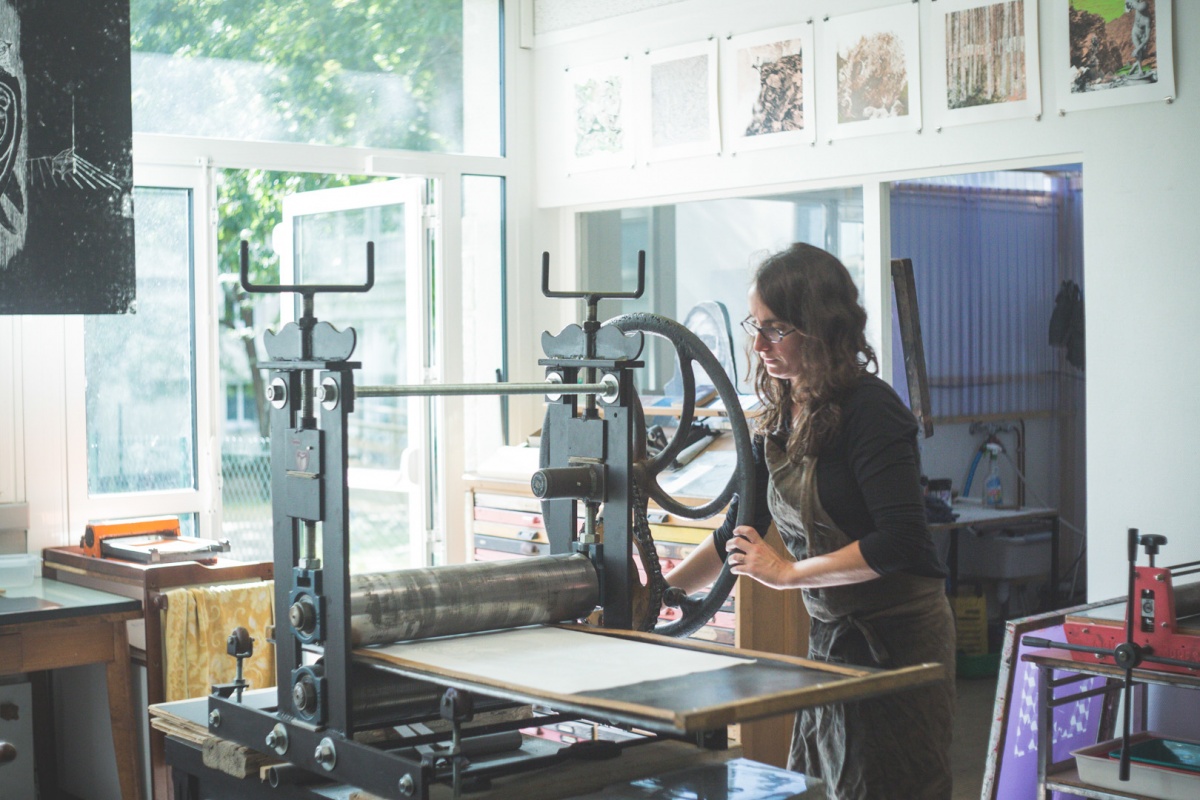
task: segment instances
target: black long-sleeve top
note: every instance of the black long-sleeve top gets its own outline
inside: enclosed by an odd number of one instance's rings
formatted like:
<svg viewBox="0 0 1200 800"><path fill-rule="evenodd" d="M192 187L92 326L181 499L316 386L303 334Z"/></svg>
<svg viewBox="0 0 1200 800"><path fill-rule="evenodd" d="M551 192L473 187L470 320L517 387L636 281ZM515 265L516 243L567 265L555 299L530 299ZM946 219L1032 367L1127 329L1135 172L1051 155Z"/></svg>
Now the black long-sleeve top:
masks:
<svg viewBox="0 0 1200 800"><path fill-rule="evenodd" d="M892 388L876 376L865 374L843 404L839 429L831 441L822 448L817 460L817 489L822 506L840 530L858 542L867 565L880 574L903 571L921 576L943 578L948 574L935 549L926 523L924 497L920 482L921 473L916 420ZM764 536L771 521L766 497L770 475L765 461L762 437L756 436L753 443L756 504L753 526ZM725 559L725 544L735 528L736 509L732 507L715 536L718 554Z"/></svg>

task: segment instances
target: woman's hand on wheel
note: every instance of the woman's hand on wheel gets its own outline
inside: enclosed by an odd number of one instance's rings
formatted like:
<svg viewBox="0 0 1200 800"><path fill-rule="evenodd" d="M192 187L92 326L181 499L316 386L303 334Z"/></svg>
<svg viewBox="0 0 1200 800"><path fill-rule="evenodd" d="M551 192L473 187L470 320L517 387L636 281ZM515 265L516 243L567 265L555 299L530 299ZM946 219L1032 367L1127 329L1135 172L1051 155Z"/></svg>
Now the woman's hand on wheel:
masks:
<svg viewBox="0 0 1200 800"><path fill-rule="evenodd" d="M784 559L777 551L767 544L752 526L738 526L726 544L727 560L733 573L737 575L746 575L772 588L784 588L788 586L787 577L794 563Z"/></svg>

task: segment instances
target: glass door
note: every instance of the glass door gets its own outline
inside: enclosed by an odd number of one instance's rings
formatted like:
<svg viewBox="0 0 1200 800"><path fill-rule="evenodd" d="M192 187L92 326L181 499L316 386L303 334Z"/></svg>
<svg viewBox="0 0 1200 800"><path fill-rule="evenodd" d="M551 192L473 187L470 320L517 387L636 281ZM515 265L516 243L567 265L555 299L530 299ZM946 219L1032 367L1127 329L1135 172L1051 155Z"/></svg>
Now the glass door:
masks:
<svg viewBox="0 0 1200 800"><path fill-rule="evenodd" d="M298 193L283 199L283 220L274 237L283 283L363 285L367 278L367 242L374 242L375 286L365 294L317 294L314 305L315 316L341 330L352 327L358 335L353 359L363 365L355 374L356 385L423 384L429 359L431 279L428 267L425 217L427 182L422 179L403 179ZM357 401L349 426L350 556L352 574L424 565L426 533L430 530L428 495L431 445L429 402L426 398L370 398Z"/></svg>

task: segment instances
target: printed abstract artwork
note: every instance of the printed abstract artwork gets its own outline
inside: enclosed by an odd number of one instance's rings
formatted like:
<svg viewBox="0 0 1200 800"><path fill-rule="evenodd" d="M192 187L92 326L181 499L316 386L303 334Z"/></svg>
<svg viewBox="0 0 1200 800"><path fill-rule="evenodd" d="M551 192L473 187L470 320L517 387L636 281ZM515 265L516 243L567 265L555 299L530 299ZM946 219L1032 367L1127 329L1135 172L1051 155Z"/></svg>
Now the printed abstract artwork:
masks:
<svg viewBox="0 0 1200 800"><path fill-rule="evenodd" d="M920 128L919 10L917 4L905 4L831 18L824 26L829 45L820 49L832 54L833 62L826 65L835 83L833 99L835 110L833 136L850 136Z"/></svg>
<svg viewBox="0 0 1200 800"><path fill-rule="evenodd" d="M77 314L126 313L134 310L135 288L132 192L132 137L129 52L129 4L125 0L0 0L0 314Z"/></svg>
<svg viewBox="0 0 1200 800"><path fill-rule="evenodd" d="M634 141L629 126L631 111L631 92L628 61L620 60L567 70L567 106L570 114L571 135L570 172L619 166L632 166L634 157Z"/></svg>
<svg viewBox="0 0 1200 800"><path fill-rule="evenodd" d="M721 148L717 102L717 45L715 41L707 41L694 45L687 45L651 53L647 58L647 86L649 117L648 160L652 160L718 153Z"/></svg>
<svg viewBox="0 0 1200 800"><path fill-rule="evenodd" d="M723 44L722 71L726 138L732 151L804 141L812 142L815 137L815 121L813 117L813 70L811 62L813 50L813 25L811 23L732 37Z"/></svg>
<svg viewBox="0 0 1200 800"><path fill-rule="evenodd" d="M968 9L947 15L945 29L947 56L945 61L947 81L947 106L951 109L1018 101L1027 98L1027 88L1024 43L1024 0L1013 1Z"/></svg>
<svg viewBox="0 0 1200 800"><path fill-rule="evenodd" d="M1161 100L1174 96L1171 37L1171 3L1167 0L1060 0L1059 11L1066 30L1065 43L1061 39L1058 45L1065 46L1065 68L1059 73L1059 87L1062 108L1081 108L1103 106L1148 100Z"/></svg>
<svg viewBox="0 0 1200 800"><path fill-rule="evenodd" d="M1037 37L1037 0L942 0L932 6L930 24L938 63L944 65L940 74L934 76L936 96L944 98L944 104L935 113L937 124L958 124L1024 116L1036 117L1041 111Z"/></svg>

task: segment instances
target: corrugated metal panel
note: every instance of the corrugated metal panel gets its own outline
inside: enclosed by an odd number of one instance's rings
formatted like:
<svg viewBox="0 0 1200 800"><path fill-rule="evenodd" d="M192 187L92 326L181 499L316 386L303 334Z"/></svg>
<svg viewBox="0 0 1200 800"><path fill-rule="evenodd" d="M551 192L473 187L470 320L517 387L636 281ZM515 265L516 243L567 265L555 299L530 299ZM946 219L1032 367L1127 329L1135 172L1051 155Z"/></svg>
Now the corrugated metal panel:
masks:
<svg viewBox="0 0 1200 800"><path fill-rule="evenodd" d="M1048 343L1048 324L1061 281L1069 277L1081 283L1081 265L1061 263L1060 252L1080 252L1080 246L1063 249L1060 237L1080 232L1077 188L1062 179L1050 181L1050 190L905 182L892 186L892 256L912 258L914 269L934 417L954 417L996 415L1020 416L1054 410L1059 354Z"/></svg>

